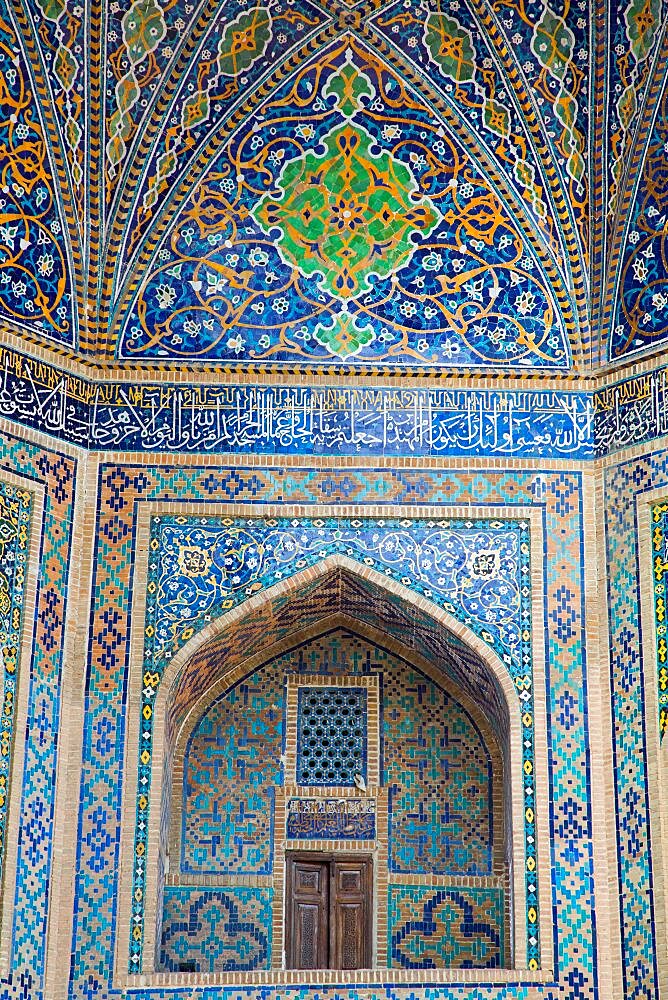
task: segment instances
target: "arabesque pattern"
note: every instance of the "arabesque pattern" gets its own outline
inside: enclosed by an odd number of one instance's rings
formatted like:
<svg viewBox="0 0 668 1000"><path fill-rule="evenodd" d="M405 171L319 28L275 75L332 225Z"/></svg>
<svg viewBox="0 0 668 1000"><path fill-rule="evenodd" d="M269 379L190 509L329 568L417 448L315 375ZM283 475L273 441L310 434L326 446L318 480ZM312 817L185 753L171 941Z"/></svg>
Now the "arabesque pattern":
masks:
<svg viewBox="0 0 668 1000"><path fill-rule="evenodd" d="M27 64L49 122L38 155L60 165L47 182L48 204L60 205L75 244L62 272L66 278L67 322L52 315L61 306L27 286L25 316L10 315L33 333L124 361L143 358L302 366L352 359L361 366L432 368L469 366L568 368L589 336L585 279L588 252L589 170L584 143L588 79L593 51L582 7L506 7L502 17L471 0L443 13L389 3L354 11L341 0L326 8L310 0L241 8L230 0L213 0L186 10L182 3L141 0L96 5L38 2L41 31L7 25L16 45L23 36ZM290 211L289 180L300 162L307 171L314 155L326 171L337 170L337 130L345 118L361 140L356 177L386 171L385 200L395 219L405 218L401 235L382 221L378 205L353 205L347 243L350 266L342 276L322 233L308 247L321 269L301 273L283 239L281 255L258 221L262 199L283 197L283 210ZM337 54L353 53L361 87L329 87ZM337 280L348 284L348 298L331 294ZM15 156L25 170L30 155L22 145ZM73 315L85 317L76 345ZM22 281L12 259L11 282ZM49 324L36 322L48 306ZM183 236L194 222L196 237Z"/></svg>
<svg viewBox="0 0 668 1000"><path fill-rule="evenodd" d="M48 138L41 117L27 62L21 50L20 38L9 21L0 15L0 313L20 327L31 329L58 343L73 344L74 332L72 289L72 264L67 252L65 228L57 194L57 182L49 156ZM67 50L61 45L60 62L67 61Z"/></svg>
<svg viewBox="0 0 668 1000"><path fill-rule="evenodd" d="M347 359L393 365L499 364L517 366L568 367L569 351L565 322L539 258L485 176L460 144L437 124L431 104L411 92L398 75L364 45L347 42L334 45L304 67L266 103L209 166L143 282L120 348L121 357L159 357L259 361L273 364Z"/></svg>
<svg viewBox="0 0 668 1000"><path fill-rule="evenodd" d="M668 82L667 78L647 150L640 180L626 225L619 280L619 300L613 318L613 327L610 344L610 357L616 359L665 342L668 335L668 236L666 224L668 207Z"/></svg>
<svg viewBox="0 0 668 1000"><path fill-rule="evenodd" d="M211 0L190 7L182 2L34 0L32 19L18 2L2 16L4 103L20 102L5 141L11 165L9 229L19 220L21 233L6 242L0 310L12 327L39 339L121 361L223 361L232 366L301 367L352 360L362 369L482 367L560 369L605 355L597 339L612 330L611 357L655 349L666 337L630 260L643 261L625 247L626 234L644 230L626 226L638 174L653 175L655 121L665 59L665 0L618 0L602 9L585 0L528 4L463 0L434 11L413 0L390 0L352 8L345 0L285 2L241 7L235 0ZM317 210L302 233L312 268L302 273L282 237L280 253L256 214L267 199L291 211L290 178L317 157L326 175L336 170L341 154L335 138L347 114L367 170L390 171L385 193L410 223L400 238L376 242L380 213L353 200L345 275L332 262L329 213L312 241ZM361 89L327 89L335 52L354 53ZM655 254L651 296L661 295L667 272L664 256ZM652 226L663 210L639 194L640 216ZM331 292L337 281L366 292L341 299ZM623 288L624 312L610 318L617 288Z"/></svg>
<svg viewBox="0 0 668 1000"><path fill-rule="evenodd" d="M610 174L608 210L612 218L622 205L627 153L639 124L638 118L652 80L652 61L662 34L666 10L665 0L617 0L611 11L611 42L608 53L613 83L609 107L610 123L609 139L610 147Z"/></svg>

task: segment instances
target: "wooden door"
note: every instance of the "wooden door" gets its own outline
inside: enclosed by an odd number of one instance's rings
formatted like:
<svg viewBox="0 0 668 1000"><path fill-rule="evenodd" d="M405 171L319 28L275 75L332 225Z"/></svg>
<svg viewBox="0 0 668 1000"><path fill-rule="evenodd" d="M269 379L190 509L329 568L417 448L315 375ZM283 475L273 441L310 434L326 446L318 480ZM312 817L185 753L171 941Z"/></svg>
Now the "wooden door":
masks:
<svg viewBox="0 0 668 1000"><path fill-rule="evenodd" d="M349 857L313 854L287 856L286 905L286 964L289 969L352 969L369 968L371 964L372 922L372 864L369 858Z"/></svg>

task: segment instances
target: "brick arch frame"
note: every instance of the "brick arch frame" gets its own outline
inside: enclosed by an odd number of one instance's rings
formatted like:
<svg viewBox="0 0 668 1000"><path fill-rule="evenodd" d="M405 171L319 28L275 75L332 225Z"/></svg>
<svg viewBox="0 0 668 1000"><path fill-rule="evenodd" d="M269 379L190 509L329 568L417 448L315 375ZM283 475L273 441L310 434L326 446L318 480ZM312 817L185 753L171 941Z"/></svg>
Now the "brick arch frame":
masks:
<svg viewBox="0 0 668 1000"><path fill-rule="evenodd" d="M516 688L503 662L481 639L452 615L409 587L343 555L334 554L307 569L296 572L242 602L230 611L217 617L184 644L165 669L155 703L155 727L151 797L153 801L148 842L145 968L149 975L153 971L159 931L161 865L166 852L170 819L169 774L175 762L174 751L181 735L189 729L199 710L200 698L189 703L187 710L175 711L175 699L183 698L184 681L193 665L221 642L221 637L256 615L261 618L280 600L292 600L307 587L341 572L362 578L383 593L399 598L406 608L429 619L441 633L445 644L449 636L473 653L503 697L508 714L507 765L504 778L508 832L516 831L508 860L512 862L512 884L511 947L513 968L526 967L526 913L523 873L523 844L519 832L523 825L522 764L520 705ZM272 643L269 657L267 653L267 634L263 631L260 639L263 644L262 652L238 660L212 684L230 685L238 673L244 674L295 643L295 631ZM415 657L414 651L404 647L403 656ZM392 970L383 970L383 979L390 981ZM322 631L323 615L315 628ZM276 974L265 973L270 982ZM430 970L429 979L434 980L434 971ZM383 629L375 629L377 635L383 634Z"/></svg>

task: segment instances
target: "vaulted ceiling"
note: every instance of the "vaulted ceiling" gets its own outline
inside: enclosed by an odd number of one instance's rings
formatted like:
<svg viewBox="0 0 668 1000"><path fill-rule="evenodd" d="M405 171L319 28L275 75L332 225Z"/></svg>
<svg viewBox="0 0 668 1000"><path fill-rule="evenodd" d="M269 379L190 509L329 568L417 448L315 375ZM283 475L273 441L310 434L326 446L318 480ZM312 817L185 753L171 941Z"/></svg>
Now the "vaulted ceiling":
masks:
<svg viewBox="0 0 668 1000"><path fill-rule="evenodd" d="M104 0L1 0L0 19L0 325L9 332L100 364L213 365L245 371L582 371L659 351L668 338L668 4L657 0L546 3L542 0L446 0L440 5L415 1L275 0L258 7L250 0Z"/></svg>

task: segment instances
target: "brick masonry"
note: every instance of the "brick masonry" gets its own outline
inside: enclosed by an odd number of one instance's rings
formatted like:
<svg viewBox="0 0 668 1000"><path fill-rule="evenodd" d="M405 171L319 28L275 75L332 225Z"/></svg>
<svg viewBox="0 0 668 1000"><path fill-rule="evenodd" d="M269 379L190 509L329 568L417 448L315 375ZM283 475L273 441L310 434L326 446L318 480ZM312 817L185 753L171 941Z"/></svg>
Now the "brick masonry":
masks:
<svg viewBox="0 0 668 1000"><path fill-rule="evenodd" d="M297 540L314 504L327 504L327 516L346 524L354 505L372 504L373 517L420 519L425 506L443 504L456 519L468 504L476 521L534 516L530 580L534 630L541 619L547 638L548 673L539 690L548 719L546 750L536 741L536 820L548 827L552 856L539 898L557 900L535 914L542 932L541 970L519 974L523 996L606 996L594 928L621 926L619 961L626 996L654 998L662 960L661 880L655 867L661 856L661 828L649 829L650 809L658 794L660 670L654 590L643 599L634 570L637 561L644 580L652 580L656 552L651 511L664 501L665 455L659 452L607 466L604 497L610 586L611 683L616 757L608 765L590 740L605 724L605 703L588 683L584 653L585 547L599 543L587 530L595 497L582 472L543 466L509 469L404 467L274 468L270 463L133 465L111 463L99 468L97 524L89 517L87 544L94 547L93 602L82 714L83 762L79 820L74 831L72 808L54 815L77 854L71 966L59 955L50 975L72 998L120 996L126 974L116 960L119 943L131 941L130 906L119 875L136 843L122 832L121 761L127 767L126 741L142 706L142 689L129 686L132 649L145 648L146 599L136 597L149 583L150 535L143 527L149 509L212 516L212 507L235 517L281 510L295 522L285 537ZM24 624L18 675L28 678L16 716L29 721L23 780L9 782L9 823L22 830L19 849L9 842L4 884L17 886L12 901L2 903L4 987L8 997L42 994L47 954L46 905L53 896L54 848L65 841L53 838L55 776L58 766L56 733L61 715L63 630L73 567L69 549L76 498L76 457L9 435L3 458L7 484L21 484L36 497L27 558L36 583L28 595L40 608L31 669L21 672L34 641ZM613 846L623 890L619 907L609 907L599 881L596 923L593 916L594 869L605 856L605 833L592 825L592 806L607 795L613 791L618 832ZM439 886L397 884L388 882L388 916L413 898L411 919L424 929L433 912L448 913L455 904ZM182 982L197 990L190 972L167 971L132 984L139 998L167 997ZM211 893L233 898L233 887L184 886L195 910L218 905ZM433 658L434 640L426 620L415 633L415 656ZM519 995L499 969L485 996ZM179 727L178 697L188 704L187 683L175 679L172 726ZM210 957L209 976L230 976L228 956ZM243 625L237 639L241 648L260 627L264 612L258 604L258 621ZM242 985L220 981L208 994L236 998ZM393 990L403 991L401 963L384 973ZM57 904L62 935L69 937L67 896ZM476 899L491 918L500 905L478 889ZM173 650L174 631L165 648L173 657L188 639L186 624ZM231 610L220 607L203 612L204 628ZM654 725L638 729L637 719L645 719L645 696L653 707ZM69 613L79 618L87 600L72 596ZM314 601L332 600L324 583L311 591ZM450 670L461 669L469 626ZM377 623L390 636L399 601L393 613ZM364 995L377 995L382 977L371 978ZM252 892L275 912L262 884ZM445 980L434 988L441 998L453 994ZM178 899L179 887L167 884L165 899ZM593 719L589 699L601 706L602 717ZM145 687L151 688L151 672L140 667ZM365 607L364 584L353 602ZM643 670L644 687L634 686L638 670ZM485 982L485 969L476 970L477 983ZM493 564L493 543L483 561ZM182 628L172 617L163 628ZM274 989L257 981L264 996ZM486 644L481 623L476 640ZM283 992L298 992L294 980ZM391 948L392 926L384 932ZM434 603L424 592L415 599ZM335 995L323 982L321 993Z"/></svg>

